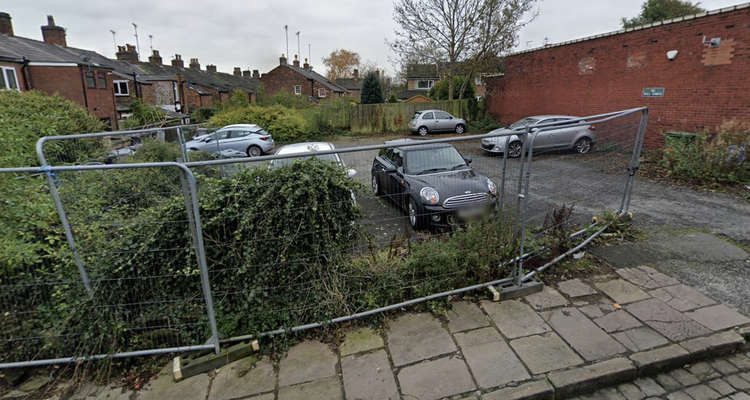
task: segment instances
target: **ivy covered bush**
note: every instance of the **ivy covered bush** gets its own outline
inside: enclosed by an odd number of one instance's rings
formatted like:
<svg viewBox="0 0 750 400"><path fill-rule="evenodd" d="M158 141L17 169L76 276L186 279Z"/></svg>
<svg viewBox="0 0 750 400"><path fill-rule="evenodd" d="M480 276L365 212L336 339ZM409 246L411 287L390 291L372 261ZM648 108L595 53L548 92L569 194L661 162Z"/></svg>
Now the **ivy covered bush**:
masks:
<svg viewBox="0 0 750 400"><path fill-rule="evenodd" d="M256 124L262 127L273 136L274 140L281 143L287 143L302 140L311 133L310 124L305 119L302 111L297 109L289 108L279 105L265 106L251 105L246 107L230 108L218 112L211 117L208 121L208 125L218 128L232 124Z"/></svg>

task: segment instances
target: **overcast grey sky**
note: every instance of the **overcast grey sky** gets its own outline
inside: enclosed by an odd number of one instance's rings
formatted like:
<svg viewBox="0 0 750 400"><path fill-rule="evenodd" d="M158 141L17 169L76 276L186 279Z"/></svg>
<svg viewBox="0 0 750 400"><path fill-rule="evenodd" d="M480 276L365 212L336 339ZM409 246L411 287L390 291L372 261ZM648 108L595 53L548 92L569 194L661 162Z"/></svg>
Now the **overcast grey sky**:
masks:
<svg viewBox="0 0 750 400"><path fill-rule="evenodd" d="M40 26L46 24L46 14L54 15L57 25L67 27L67 39L70 46L95 50L106 56L114 57L114 45L110 30L115 30L118 44L135 43L131 22L138 25L142 61L150 54L149 35L153 35L153 48L159 50L166 64L176 52L187 62L197 56L202 66L215 63L220 71L231 72L233 66L268 71L278 63L278 57L285 51L284 25L289 25L289 53L297 53L296 31L300 31L300 45L303 58L308 55L308 42L311 46L312 65L320 72L324 71L321 59L335 49L342 48L358 51L363 61L370 61L392 72L389 50L384 41L393 37L392 1L334 0L301 1L285 0L223 0L219 1L163 0L3 0L0 10L12 14L15 35L41 39ZM546 38L553 43L620 29L620 17L637 15L642 0L543 0L537 4L539 16L521 32L518 49L541 46ZM703 8L714 9L739 4L742 0L705 0L701 2Z"/></svg>

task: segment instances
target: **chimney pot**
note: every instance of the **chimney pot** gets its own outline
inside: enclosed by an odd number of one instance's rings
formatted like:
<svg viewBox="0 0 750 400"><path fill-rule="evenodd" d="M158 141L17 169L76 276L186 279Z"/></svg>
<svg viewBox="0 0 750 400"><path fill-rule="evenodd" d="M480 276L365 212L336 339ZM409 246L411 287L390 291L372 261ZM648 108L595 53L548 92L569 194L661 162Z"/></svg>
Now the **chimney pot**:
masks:
<svg viewBox="0 0 750 400"><path fill-rule="evenodd" d="M308 59L306 58L305 57L303 67L304 69L309 71L310 70L310 66L308 62Z"/></svg>
<svg viewBox="0 0 750 400"><path fill-rule="evenodd" d="M252 74L253 78L260 78L259 70L255 69L256 70L253 70Z"/></svg>
<svg viewBox="0 0 750 400"><path fill-rule="evenodd" d="M160 65L162 64L162 58L160 55L158 50L154 50L153 49L152 54L149 58L149 61L151 64Z"/></svg>
<svg viewBox="0 0 750 400"><path fill-rule="evenodd" d="M283 53L279 59L280 66L281 65L286 65L287 63L287 59Z"/></svg>
<svg viewBox="0 0 750 400"><path fill-rule="evenodd" d="M175 56L173 60L172 58L171 64L173 67L178 68L184 68L184 63L182 59L180 54L175 54Z"/></svg>
<svg viewBox="0 0 750 400"><path fill-rule="evenodd" d="M209 72L217 72L217 68L216 65L209 64L207 65L206 66L206 71Z"/></svg>
<svg viewBox="0 0 750 400"><path fill-rule="evenodd" d="M3 34L12 37L14 36L11 17L10 14L4 12L0 12L0 34Z"/></svg>
<svg viewBox="0 0 750 400"><path fill-rule="evenodd" d="M250 78L251 76L251 71L249 70L243 70L242 72L242 76L245 77Z"/></svg>
<svg viewBox="0 0 750 400"><path fill-rule="evenodd" d="M242 76L241 68L239 67L234 67L233 70L233 75L238 76Z"/></svg>
<svg viewBox="0 0 750 400"><path fill-rule="evenodd" d="M189 65L190 69L200 70L200 62L199 64L198 58L191 58L190 61Z"/></svg>
<svg viewBox="0 0 750 400"><path fill-rule="evenodd" d="M354 79L359 78L359 73L358 69L355 68L353 71L353 77L356 78Z"/></svg>
<svg viewBox="0 0 750 400"><path fill-rule="evenodd" d="M118 52L116 53L116 57L118 60L125 61L129 63L138 63L138 56L134 46L128 44L124 45L126 46L118 46ZM153 55L152 57L149 57L149 61L152 62Z"/></svg>
<svg viewBox="0 0 750 400"><path fill-rule="evenodd" d="M297 55L295 53L294 57L293 64L295 67L299 67L300 65L300 63Z"/></svg>
<svg viewBox="0 0 750 400"><path fill-rule="evenodd" d="M41 27L43 39L45 43L55 44L63 47L67 47L66 40L66 33L65 28L55 25L54 19L52 15L47 16L48 25L46 25Z"/></svg>

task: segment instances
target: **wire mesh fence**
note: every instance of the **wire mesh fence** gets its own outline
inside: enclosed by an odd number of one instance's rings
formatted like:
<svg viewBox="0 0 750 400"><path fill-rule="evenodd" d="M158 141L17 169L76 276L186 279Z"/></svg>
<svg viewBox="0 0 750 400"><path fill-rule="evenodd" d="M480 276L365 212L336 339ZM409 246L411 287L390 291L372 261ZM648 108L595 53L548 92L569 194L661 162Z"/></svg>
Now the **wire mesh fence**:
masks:
<svg viewBox="0 0 750 400"><path fill-rule="evenodd" d="M20 329L4 331L8 350L24 340L23 352L4 352L0 367L17 366L18 362L69 357L143 354L181 349L218 349L218 343L318 327L488 286L528 280L530 268L555 261L554 238L574 236L567 248L598 233L576 229L607 209L621 212L639 154L646 114L644 108L574 120L550 121L546 118L479 136L434 135L426 141L391 137L362 144L345 138L336 143L314 142L275 147L273 156L225 158L221 151L192 151L184 144L200 134L185 127L154 131L114 133L47 138L38 147L42 169L0 169L3 188L16 200L33 186L45 205L55 244L50 266L34 258L18 263L29 271L3 276L3 325L15 323L23 312L40 318L26 318ZM21 242L43 242L48 235L35 226L37 215L21 212L28 204L4 202L13 226L28 227L34 236L14 233ZM135 137L142 139L131 153L112 158L109 165L55 165L92 163L111 150L102 138L113 138L127 148ZM563 222L557 215L563 203L573 207ZM564 133L557 143L545 135Z"/></svg>

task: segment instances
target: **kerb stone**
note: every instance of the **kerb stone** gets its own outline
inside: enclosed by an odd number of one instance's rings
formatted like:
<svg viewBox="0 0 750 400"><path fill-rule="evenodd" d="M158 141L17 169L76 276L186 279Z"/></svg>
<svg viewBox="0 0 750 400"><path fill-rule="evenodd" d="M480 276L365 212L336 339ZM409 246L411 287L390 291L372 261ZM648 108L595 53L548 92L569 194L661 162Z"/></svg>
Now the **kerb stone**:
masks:
<svg viewBox="0 0 750 400"><path fill-rule="evenodd" d="M593 391L599 388L635 379L636 375L636 369L632 362L625 358L616 358L586 366L563 371L551 372L548 376L549 380L555 388L556 397L564 398L576 394L580 394Z"/></svg>
<svg viewBox="0 0 750 400"><path fill-rule="evenodd" d="M683 365L690 361L690 353L679 345L673 344L664 347L632 354L629 358L634 363L638 370L640 376L652 375L667 369L672 369Z"/></svg>
<svg viewBox="0 0 750 400"><path fill-rule="evenodd" d="M538 380L536 381L527 383L514 387L508 387L489 393L483 395L481 400L552 400L554 397L554 388L545 380Z"/></svg>

